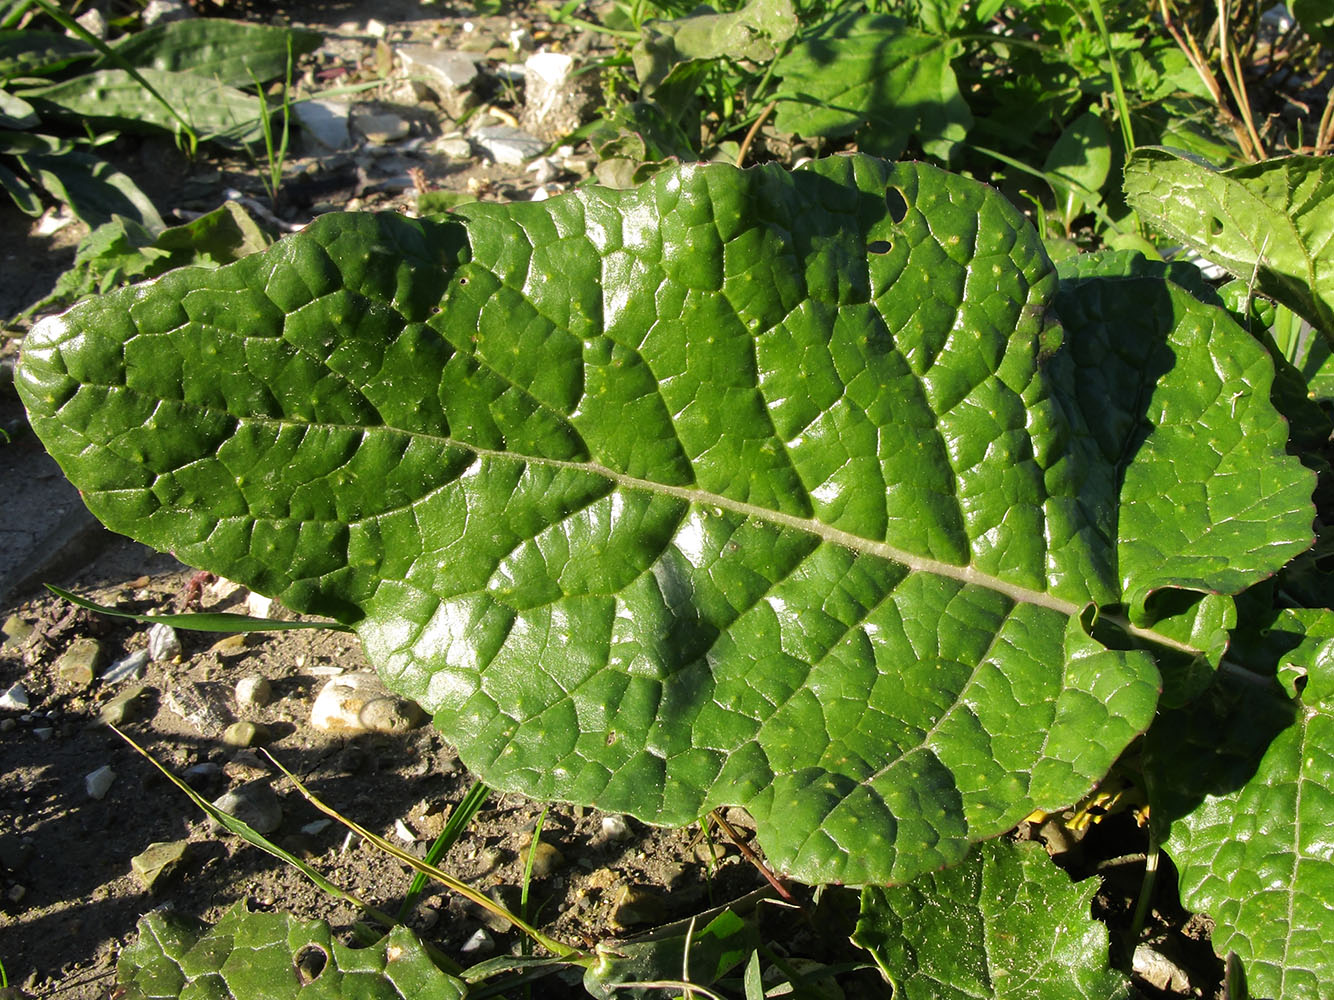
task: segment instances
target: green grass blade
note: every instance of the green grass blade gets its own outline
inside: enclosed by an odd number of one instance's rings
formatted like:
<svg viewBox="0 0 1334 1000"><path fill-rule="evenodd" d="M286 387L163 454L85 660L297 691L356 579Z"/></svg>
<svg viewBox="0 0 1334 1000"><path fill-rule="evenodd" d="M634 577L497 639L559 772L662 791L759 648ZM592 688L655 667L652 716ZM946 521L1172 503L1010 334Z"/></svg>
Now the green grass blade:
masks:
<svg viewBox="0 0 1334 1000"><path fill-rule="evenodd" d="M428 865L435 865L439 860L461 837L490 793L490 788L480 781L475 781L469 791L452 812L444 828L434 841L426 854L425 861ZM398 919L403 922L411 911L427 882L427 876L419 871L415 875L398 914Z"/></svg>
<svg viewBox="0 0 1334 1000"><path fill-rule="evenodd" d="M48 590L75 605L98 613L153 624L163 624L187 630L228 633L240 633L256 631L287 631L309 629L322 629L352 633L353 628L334 621L306 621L298 622L256 617L226 612L207 612L180 614L152 615L137 614L98 604L51 584L45 584Z"/></svg>

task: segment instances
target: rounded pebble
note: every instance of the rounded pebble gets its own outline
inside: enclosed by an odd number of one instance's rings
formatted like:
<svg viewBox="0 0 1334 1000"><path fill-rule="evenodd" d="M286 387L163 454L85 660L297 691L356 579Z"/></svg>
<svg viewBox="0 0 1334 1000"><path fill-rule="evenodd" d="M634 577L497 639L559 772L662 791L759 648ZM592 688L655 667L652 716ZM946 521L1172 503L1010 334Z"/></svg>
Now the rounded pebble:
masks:
<svg viewBox="0 0 1334 1000"><path fill-rule="evenodd" d="M268 834L278 829L282 822L283 810L277 795L265 782L255 782L226 793L212 802L216 808L231 815L245 823L260 834ZM210 820L210 830L216 834L226 829L214 820Z"/></svg>
<svg viewBox="0 0 1334 1000"><path fill-rule="evenodd" d="M625 817L618 814L604 816L601 823L601 830L604 837L612 841L622 841L631 837L632 832Z"/></svg>
<svg viewBox="0 0 1334 1000"><path fill-rule="evenodd" d="M15 683L0 696L0 708L16 711L26 711L30 706L30 697L23 683Z"/></svg>
<svg viewBox="0 0 1334 1000"><path fill-rule="evenodd" d="M326 683L317 696L311 712L311 724L315 729L347 735L370 731L390 733L400 733L417 727L425 721L425 713L411 701L401 699L389 692L375 673L355 672L333 678Z"/></svg>
<svg viewBox="0 0 1334 1000"><path fill-rule="evenodd" d="M224 732L223 741L226 745L243 748L263 745L271 739L269 728L261 723L242 721L229 725Z"/></svg>
<svg viewBox="0 0 1334 1000"><path fill-rule="evenodd" d="M523 861L526 867L531 853L531 871L533 877L538 878L547 876L561 867L565 864L565 859L562 853L553 845L548 842L539 840L536 844L531 846L523 852Z"/></svg>
<svg viewBox="0 0 1334 1000"><path fill-rule="evenodd" d="M263 677L255 675L245 677L238 681L235 690L235 695L238 705L245 707L263 707L271 702L272 692L270 682Z"/></svg>

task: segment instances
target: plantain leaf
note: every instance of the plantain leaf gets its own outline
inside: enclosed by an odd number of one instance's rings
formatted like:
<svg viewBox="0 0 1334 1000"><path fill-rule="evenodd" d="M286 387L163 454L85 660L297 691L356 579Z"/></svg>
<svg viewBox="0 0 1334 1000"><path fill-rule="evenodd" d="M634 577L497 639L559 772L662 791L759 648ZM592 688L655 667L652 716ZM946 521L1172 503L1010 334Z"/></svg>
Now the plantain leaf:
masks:
<svg viewBox="0 0 1334 1000"><path fill-rule="evenodd" d="M100 128L116 128L128 131L176 131L180 123L129 73L121 69L102 69L42 88L24 91L22 97L34 104L44 118ZM146 69L138 71L206 139L232 145L259 141L262 137L260 119L264 109L258 97L194 74Z"/></svg>
<svg viewBox="0 0 1334 1000"><path fill-rule="evenodd" d="M1125 188L1127 201L1148 223L1303 316L1334 345L1334 216L1328 206L1334 191L1334 162L1327 157L1292 156L1218 171L1186 155L1166 148L1138 149L1126 167Z"/></svg>
<svg viewBox="0 0 1334 1000"><path fill-rule="evenodd" d="M317 48L321 40L320 34L309 30L285 28L217 18L197 18L157 24L126 37L113 46L116 55L133 67L166 72L188 72L200 78L247 91L257 79L262 83L285 75L289 61ZM110 57L104 56L93 65L92 69L115 69L120 65Z"/></svg>
<svg viewBox="0 0 1334 1000"><path fill-rule="evenodd" d="M1095 878L1073 885L1040 845L994 841L980 845L965 863L941 873L924 875L901 887L864 889L854 942L869 951L893 987L895 997L905 1000L981 1000L985 998L1039 998L1045 1000L1109 1000L1133 996L1124 976L1108 967L1108 929L1090 916L1090 905L1099 884Z"/></svg>
<svg viewBox="0 0 1334 1000"><path fill-rule="evenodd" d="M172 272L149 287L108 294L33 328L16 379L36 431L106 524L306 611L353 624L387 682L431 710L470 768L491 786L681 824L722 803L749 808L770 859L805 881L891 882L950 864L1029 813L1077 801L1152 718L1159 678L1147 652L1108 648L1091 636L1097 609L1125 602L1118 554L1141 542L1117 509L1142 447L1104 454L1107 434L1091 427L1053 306L1058 280L1030 227L995 191L930 167L853 157L827 159L802 172L680 165L629 191L588 188L543 203L463 205L448 219L329 215L263 253L216 270ZM1251 430L1235 448L1256 468L1254 510L1212 541L1258 574L1275 571L1310 541L1312 475L1283 453L1282 419L1266 407L1271 377L1244 336L1183 357L1221 363L1227 376L1196 392L1208 424L1242 392ZM1154 392L1104 398L1099 414L1137 446ZM1167 526L1205 524L1209 481L1205 463ZM1195 656L1187 641L1127 622L1139 637ZM1205 566L1189 580L1218 588L1236 581Z"/></svg>
<svg viewBox="0 0 1334 1000"><path fill-rule="evenodd" d="M1254 995L1310 1000L1327 996L1334 965L1327 943L1334 934L1334 850L1328 833L1334 774L1334 612L1303 610L1281 612L1268 628L1239 637L1223 670L1202 698L1184 708L1163 713L1146 736L1144 762L1153 819L1179 872L1183 905L1214 918L1212 943L1220 958L1233 951L1243 960L1248 987Z"/></svg>
<svg viewBox="0 0 1334 1000"><path fill-rule="evenodd" d="M287 914L250 912L242 900L225 913L214 927L204 928L175 914L154 911L141 918L136 942L122 951L117 966L120 999L129 1000L206 997L216 1000L294 1000L299 995L369 1000L460 1000L467 995L464 983L438 970L415 935L399 925L373 947L352 949L339 942L325 921L304 921Z"/></svg>

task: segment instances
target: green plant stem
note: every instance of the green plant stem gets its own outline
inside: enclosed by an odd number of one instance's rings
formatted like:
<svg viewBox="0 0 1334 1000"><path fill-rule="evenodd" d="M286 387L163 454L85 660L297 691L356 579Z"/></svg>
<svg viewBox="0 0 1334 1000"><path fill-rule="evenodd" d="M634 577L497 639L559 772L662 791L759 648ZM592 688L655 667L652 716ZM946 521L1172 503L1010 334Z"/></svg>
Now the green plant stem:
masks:
<svg viewBox="0 0 1334 1000"><path fill-rule="evenodd" d="M1101 0L1091 0L1091 8L1101 37L1105 47L1116 101L1118 122L1120 126L1127 157L1135 147L1129 111L1129 104L1124 91L1117 61L1102 7Z"/></svg>
<svg viewBox="0 0 1334 1000"><path fill-rule="evenodd" d="M1143 929L1155 887L1159 856L1159 845L1151 822L1149 828L1149 841L1146 851L1145 872L1129 932L1129 940L1132 950Z"/></svg>
<svg viewBox="0 0 1334 1000"><path fill-rule="evenodd" d="M443 854L457 842L489 795L491 790L483 782L475 781L460 803L453 809L444 828L432 844L424 859L428 865L435 865ZM418 870L415 875L398 914L399 921L405 921L427 883L427 876Z"/></svg>
<svg viewBox="0 0 1334 1000"><path fill-rule="evenodd" d="M403 850L362 826L338 813L311 793L301 781L266 750L265 755L291 781L298 791L320 811L333 818L383 852L399 860L415 870L435 879L450 889L505 920L556 956L576 964L587 964L595 960L590 956L547 936L498 904L484 893L457 878Z"/></svg>
<svg viewBox="0 0 1334 1000"><path fill-rule="evenodd" d="M169 114L179 122L187 139L189 155L193 156L198 147L199 137L191 124L142 75L112 48L58 8L48 0L33 0L46 14L62 26L93 46L129 75L167 110Z"/></svg>

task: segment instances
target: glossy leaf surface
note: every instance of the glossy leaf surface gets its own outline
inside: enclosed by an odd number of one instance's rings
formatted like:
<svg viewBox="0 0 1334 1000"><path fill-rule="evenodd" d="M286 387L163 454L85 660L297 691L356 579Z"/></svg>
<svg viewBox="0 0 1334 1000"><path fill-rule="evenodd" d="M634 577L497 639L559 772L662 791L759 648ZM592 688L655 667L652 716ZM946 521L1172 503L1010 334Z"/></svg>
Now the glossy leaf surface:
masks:
<svg viewBox="0 0 1334 1000"><path fill-rule="evenodd" d="M1256 288L1302 315L1334 343L1334 213L1329 210L1334 191L1334 162L1327 157L1292 156L1220 171L1168 149L1139 149L1126 167L1125 186L1127 201L1148 223Z"/></svg>
<svg viewBox="0 0 1334 1000"><path fill-rule="evenodd" d="M353 949L342 944L324 921L304 921L286 914L249 912L244 901L232 907L212 928L202 929L178 915L153 911L140 920L136 942L122 951L116 968L121 1000L188 997L218 1000L295 1000L297 996L378 1000L460 1000L467 994L463 983L437 969L414 934L400 925L373 947Z"/></svg>
<svg viewBox="0 0 1334 1000"><path fill-rule="evenodd" d="M1185 709L1164 713L1146 737L1145 766L1154 820L1162 829L1164 846L1179 870L1183 905L1214 918L1213 946L1220 956L1235 951L1243 961L1252 994L1306 1000L1327 996L1334 969L1328 943L1334 936L1334 843L1329 834L1334 795L1334 612L1284 611L1267 630L1239 638L1230 654L1236 664L1220 673L1203 699Z"/></svg>
<svg viewBox="0 0 1334 1000"><path fill-rule="evenodd" d="M544 203L466 206L442 222L371 216L326 217L262 254L211 272L186 271L88 303L30 333L18 381L38 433L107 524L307 611L353 623L386 681L430 709L469 767L493 787L591 804L665 824L685 824L717 804L745 805L771 860L806 881L891 882L955 862L1032 811L1077 801L1152 717L1159 679L1148 653L1108 649L1090 636L1088 606L1120 603L1118 495L1137 451L1109 456L1085 412L1051 307L1058 280L1031 229L995 192L932 168L853 157L822 161L806 172L684 165L633 191L582 190ZM1310 477L1257 420L1253 461L1276 490L1253 499L1270 513L1272 573L1310 528L1311 507L1287 501ZM1108 413L1147 402L1107 398ZM1267 400L1267 375L1257 371L1252 391Z"/></svg>
<svg viewBox="0 0 1334 1000"><path fill-rule="evenodd" d="M1034 998L1041 1000L1108 1000L1132 996L1127 980L1108 965L1109 936L1105 926L1091 918L1090 905L1099 883L1095 878L1074 885L1040 845L993 841L980 845L965 863L941 873L924 875L901 887L864 889L854 942L869 951L902 1000L965 1000Z"/></svg>

